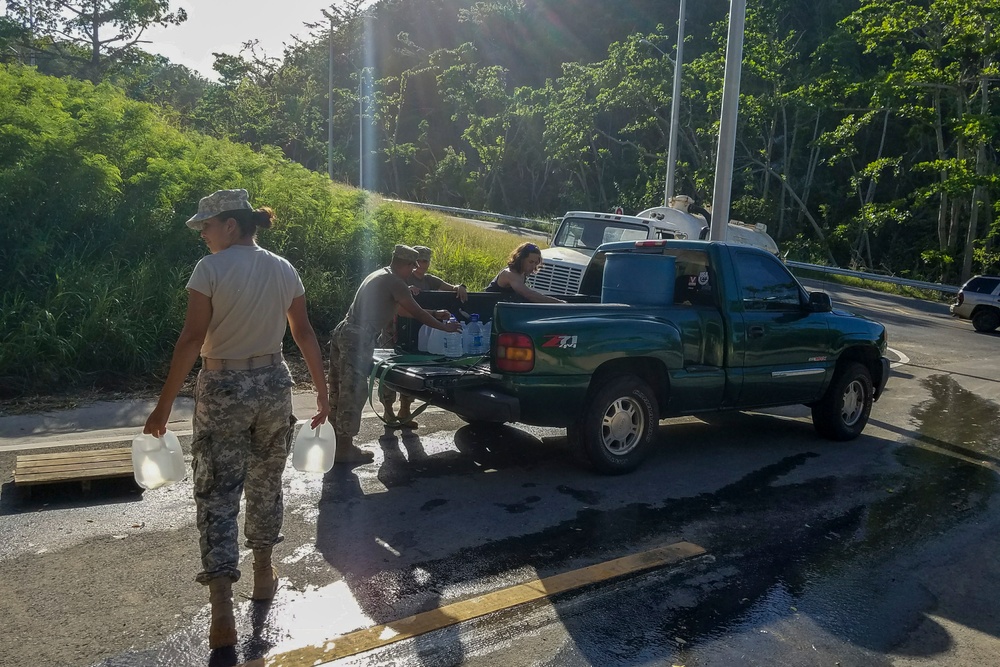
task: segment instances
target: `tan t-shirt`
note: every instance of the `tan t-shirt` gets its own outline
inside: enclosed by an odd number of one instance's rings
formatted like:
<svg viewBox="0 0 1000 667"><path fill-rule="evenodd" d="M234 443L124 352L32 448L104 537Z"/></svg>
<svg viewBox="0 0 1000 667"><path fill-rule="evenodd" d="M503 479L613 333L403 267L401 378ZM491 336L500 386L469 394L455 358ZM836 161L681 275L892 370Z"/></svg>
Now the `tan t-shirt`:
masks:
<svg viewBox="0 0 1000 667"><path fill-rule="evenodd" d="M402 278L392 273L387 266L370 273L361 283L347 314L346 319L348 323L365 328L373 332L379 332L392 321L399 298L409 295L409 289Z"/></svg>
<svg viewBox="0 0 1000 667"><path fill-rule="evenodd" d="M203 257L196 266L186 286L212 298L212 317L201 351L203 357L219 359L242 359L280 352L287 322L287 311L293 299L304 294L303 284L295 269L287 260L256 245L234 245L222 251Z"/></svg>

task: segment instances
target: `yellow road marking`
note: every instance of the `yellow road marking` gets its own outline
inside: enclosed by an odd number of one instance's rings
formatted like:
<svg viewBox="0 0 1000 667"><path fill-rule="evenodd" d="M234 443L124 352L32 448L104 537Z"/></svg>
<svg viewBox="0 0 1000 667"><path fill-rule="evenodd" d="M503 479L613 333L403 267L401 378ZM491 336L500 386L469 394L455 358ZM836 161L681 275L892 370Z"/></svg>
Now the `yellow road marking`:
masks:
<svg viewBox="0 0 1000 667"><path fill-rule="evenodd" d="M243 667L314 667L505 609L541 599L589 585L675 563L705 553L705 549L688 541L673 544L499 590L395 621L350 633L329 641L321 646L310 646L246 663Z"/></svg>

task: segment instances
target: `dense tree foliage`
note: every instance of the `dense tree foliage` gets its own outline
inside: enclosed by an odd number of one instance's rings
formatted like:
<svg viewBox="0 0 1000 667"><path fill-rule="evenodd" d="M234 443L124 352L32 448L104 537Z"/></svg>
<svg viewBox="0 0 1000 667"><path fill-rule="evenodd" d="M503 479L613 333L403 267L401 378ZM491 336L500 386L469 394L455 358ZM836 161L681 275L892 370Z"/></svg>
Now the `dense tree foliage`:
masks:
<svg viewBox="0 0 1000 667"><path fill-rule="evenodd" d="M311 320L320 332L329 331L345 312L361 277L389 257L394 242L432 243L436 222L426 214L381 204L353 188L331 185L326 177L289 161L274 147L257 152L241 144L176 129L154 106L127 99L115 86L43 76L24 66L0 66L0 218L0 285L0 398L40 388L52 389L82 383L115 386L162 371L184 317L186 277L205 250L202 241L182 223L197 207L199 197L221 188L246 187L255 202L273 207L279 223L262 234L261 243L289 258L299 270L308 289ZM500 262L499 253L475 274L459 273L461 280L482 280Z"/></svg>
<svg viewBox="0 0 1000 667"><path fill-rule="evenodd" d="M23 29L17 36L17 46L31 59L59 59L77 63L82 76L92 81L100 81L109 67L132 55L145 30L152 26L178 25L186 20L186 13L183 8L171 13L169 0L6 0L7 12Z"/></svg>
<svg viewBox="0 0 1000 667"><path fill-rule="evenodd" d="M349 0L334 3L280 58L261 53L251 44L240 54L215 54L219 82L211 84L167 63L135 56L109 67L107 78L139 98L173 107L178 124L257 148L277 145L290 160L355 185L365 159L365 188L408 199L537 216L553 215L572 208L637 210L661 203L669 125L677 3L655 0L381 0L373 4ZM973 272L999 271L995 133L996 31L1000 1L922 0L754 0L748 4L732 217L765 224L790 256L955 283ZM689 2L680 118L677 190L705 203L712 192L724 62L728 1ZM53 61L54 74L71 73L65 61ZM332 164L328 164L327 135L333 130Z"/></svg>

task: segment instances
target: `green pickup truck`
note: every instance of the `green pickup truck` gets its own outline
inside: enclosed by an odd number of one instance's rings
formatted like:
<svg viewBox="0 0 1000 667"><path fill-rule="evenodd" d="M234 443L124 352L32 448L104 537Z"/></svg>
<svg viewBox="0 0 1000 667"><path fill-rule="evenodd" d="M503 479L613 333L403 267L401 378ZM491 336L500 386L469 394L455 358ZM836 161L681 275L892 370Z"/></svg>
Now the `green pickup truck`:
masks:
<svg viewBox="0 0 1000 667"><path fill-rule="evenodd" d="M834 308L826 292L806 292L779 259L757 248L708 241L651 240L605 244L595 253L582 280L580 292L563 305L501 302L497 294L473 293L466 304L458 304L450 293L423 293L417 298L424 306L478 314L492 321L489 353L480 359L436 360L416 356L417 331L401 325L399 357L377 356L376 374L393 389L451 411L470 423L521 423L564 428L581 457L600 473L615 474L634 470L652 450L660 418L728 410L745 410L795 404L811 406L814 425L820 435L836 440L854 439L862 432L889 376L884 325Z"/></svg>

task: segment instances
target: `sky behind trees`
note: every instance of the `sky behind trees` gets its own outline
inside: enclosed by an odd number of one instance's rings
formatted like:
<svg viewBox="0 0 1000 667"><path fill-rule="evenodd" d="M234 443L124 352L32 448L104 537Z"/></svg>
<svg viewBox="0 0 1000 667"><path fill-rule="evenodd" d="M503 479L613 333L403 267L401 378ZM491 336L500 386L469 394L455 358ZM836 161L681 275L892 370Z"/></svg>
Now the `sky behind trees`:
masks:
<svg viewBox="0 0 1000 667"><path fill-rule="evenodd" d="M322 9L330 7L331 0L241 0L237 4L220 0L175 0L170 4L172 9L184 8L189 18L180 25L163 27L155 26L145 32L143 39L152 43L142 45L144 50L162 55L197 72L209 80L218 80L218 75L213 69L213 52L238 54L244 42L256 39L267 55L280 58L283 53L283 44L292 42L292 34L307 39L309 30L302 24L323 20ZM5 0L2 4L6 13L7 4Z"/></svg>

